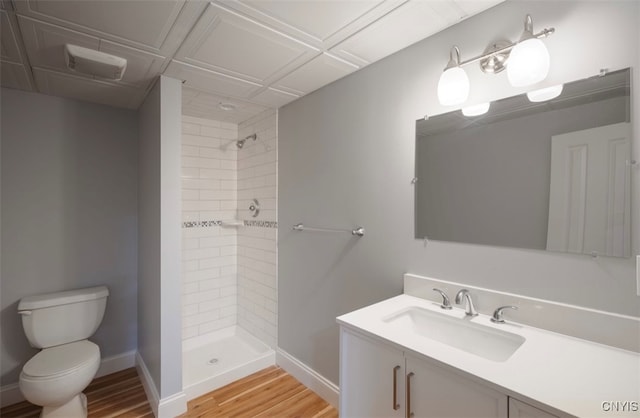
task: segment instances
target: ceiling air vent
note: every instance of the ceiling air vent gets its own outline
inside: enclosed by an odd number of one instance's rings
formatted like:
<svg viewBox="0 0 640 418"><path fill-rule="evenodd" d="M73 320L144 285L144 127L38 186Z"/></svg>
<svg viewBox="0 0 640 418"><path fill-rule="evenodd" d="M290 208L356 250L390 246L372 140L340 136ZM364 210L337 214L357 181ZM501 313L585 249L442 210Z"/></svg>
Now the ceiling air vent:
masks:
<svg viewBox="0 0 640 418"><path fill-rule="evenodd" d="M65 60L68 68L76 72L115 81L121 80L124 74L127 63L126 59L94 50L70 44L66 44L64 49L65 53Z"/></svg>

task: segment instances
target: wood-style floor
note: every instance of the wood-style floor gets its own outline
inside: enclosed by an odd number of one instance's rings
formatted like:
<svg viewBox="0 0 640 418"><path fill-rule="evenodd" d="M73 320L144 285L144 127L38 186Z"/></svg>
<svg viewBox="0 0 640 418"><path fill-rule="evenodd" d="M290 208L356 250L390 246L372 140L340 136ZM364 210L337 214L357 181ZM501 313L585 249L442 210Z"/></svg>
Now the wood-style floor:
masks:
<svg viewBox="0 0 640 418"><path fill-rule="evenodd" d="M94 379L84 392L87 396L89 417L154 417L135 367ZM0 410L0 417L16 417L35 418L39 417L41 408L26 401L5 407Z"/></svg>
<svg viewBox="0 0 640 418"><path fill-rule="evenodd" d="M262 417L283 418L287 417L338 418L338 413L334 408L279 367L273 366L268 368L188 402L188 411L179 418L212 417ZM88 417L126 417L131 418L154 417L135 369L131 368L110 375L95 379L85 391L88 399ZM0 417L39 417L40 408L25 401L0 409Z"/></svg>
<svg viewBox="0 0 640 418"><path fill-rule="evenodd" d="M213 417L293 417L338 418L338 413L334 408L317 395L279 367L273 366L190 401L188 405L188 411L180 418Z"/></svg>

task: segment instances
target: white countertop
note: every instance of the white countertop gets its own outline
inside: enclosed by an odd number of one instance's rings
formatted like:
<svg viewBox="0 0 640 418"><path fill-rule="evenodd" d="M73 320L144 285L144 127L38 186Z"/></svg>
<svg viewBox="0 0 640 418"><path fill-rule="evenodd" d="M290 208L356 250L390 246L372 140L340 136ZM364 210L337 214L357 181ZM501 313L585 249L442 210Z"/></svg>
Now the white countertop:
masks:
<svg viewBox="0 0 640 418"><path fill-rule="evenodd" d="M452 317L464 318L463 309L442 310L437 303L407 295L400 295L336 318L339 324L365 333L393 344L404 350L431 358L488 382L504 393L526 402L532 400L568 414L580 417L612 417L627 416L640 417L640 411L605 411L602 406L603 402L640 402L640 354L527 326L509 322L508 317L509 312L505 312L505 324L493 324L486 315L480 315L471 319L472 322L523 336L526 340L510 358L503 362L492 361L422 336L395 327L381 319L409 307L418 307Z"/></svg>

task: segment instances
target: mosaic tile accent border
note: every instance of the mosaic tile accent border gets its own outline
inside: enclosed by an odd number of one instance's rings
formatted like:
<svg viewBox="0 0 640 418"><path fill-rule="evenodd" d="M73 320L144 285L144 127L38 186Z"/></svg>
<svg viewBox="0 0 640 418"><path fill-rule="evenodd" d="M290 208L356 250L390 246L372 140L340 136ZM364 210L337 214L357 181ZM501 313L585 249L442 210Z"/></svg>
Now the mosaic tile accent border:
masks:
<svg viewBox="0 0 640 418"><path fill-rule="evenodd" d="M251 226L269 228L277 228L278 226L276 221L253 220L244 220L244 226Z"/></svg>
<svg viewBox="0 0 640 418"><path fill-rule="evenodd" d="M207 227L216 226L221 226L222 222L221 220L210 220L208 221L188 221L182 222L182 228Z"/></svg>
<svg viewBox="0 0 640 418"><path fill-rule="evenodd" d="M219 226L223 226L225 223L225 221L219 220L208 220L204 221L188 221L182 222L182 228L208 227ZM278 225L277 221L251 220L244 220L242 224L236 226L254 227L273 228L277 229Z"/></svg>

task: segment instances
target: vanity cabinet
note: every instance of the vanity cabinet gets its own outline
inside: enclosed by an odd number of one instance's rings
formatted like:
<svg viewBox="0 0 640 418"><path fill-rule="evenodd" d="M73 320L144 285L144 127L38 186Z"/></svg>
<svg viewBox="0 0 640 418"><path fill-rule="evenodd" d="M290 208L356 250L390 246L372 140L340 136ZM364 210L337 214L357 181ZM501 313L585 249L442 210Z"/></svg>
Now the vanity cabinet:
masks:
<svg viewBox="0 0 640 418"><path fill-rule="evenodd" d="M509 418L558 418L557 416L525 403L513 398L509 398Z"/></svg>
<svg viewBox="0 0 640 418"><path fill-rule="evenodd" d="M637 370L640 354L570 337L517 323L493 324L485 314L469 319L461 309L442 311L438 303L408 294L402 294L340 316L336 319L340 327L340 384L341 388L340 409L341 417L457 417L562 418L581 417L630 416L634 414L632 401L640 392ZM405 283L405 289L418 293L430 291L435 285L428 281L424 283Z"/></svg>
<svg viewBox="0 0 640 418"><path fill-rule="evenodd" d="M422 417L455 418L508 417L508 396L474 382L461 375L445 369L426 359L415 356L342 327L341 334L340 381L341 394L340 401L340 416L344 418L361 417Z"/></svg>
<svg viewBox="0 0 640 418"><path fill-rule="evenodd" d="M377 343L373 340L341 329L340 378L340 417L394 418L404 416L404 398L405 370L403 352L387 345Z"/></svg>
<svg viewBox="0 0 640 418"><path fill-rule="evenodd" d="M508 417L508 399L506 395L470 380L465 377L436 365L427 360L405 354L405 360L407 375L407 387L406 392L409 399L404 405L409 405L410 411L416 417L461 418L468 417L481 418Z"/></svg>

